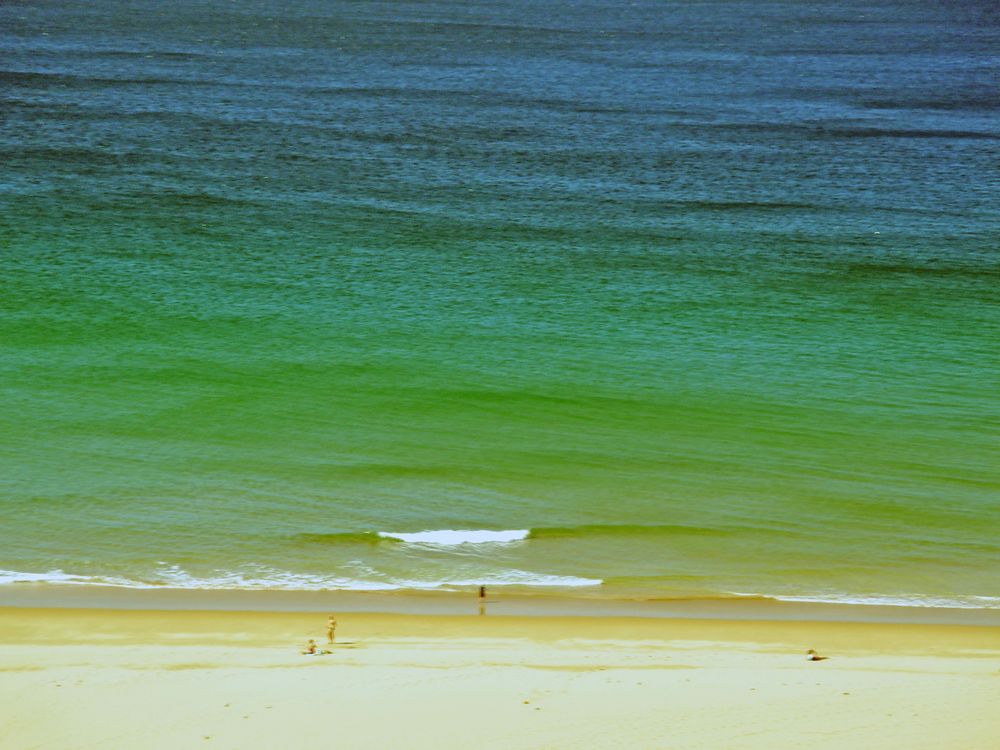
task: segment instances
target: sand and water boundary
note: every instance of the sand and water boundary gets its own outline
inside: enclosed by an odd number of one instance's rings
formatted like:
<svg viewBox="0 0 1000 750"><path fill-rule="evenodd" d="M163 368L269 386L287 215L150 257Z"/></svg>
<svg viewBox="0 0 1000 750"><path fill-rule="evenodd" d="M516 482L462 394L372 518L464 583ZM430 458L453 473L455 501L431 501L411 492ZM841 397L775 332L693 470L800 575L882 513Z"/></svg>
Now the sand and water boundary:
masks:
<svg viewBox="0 0 1000 750"><path fill-rule="evenodd" d="M1000 628L994 611L851 607L764 601L714 602L622 602L563 600L557 597L488 596L481 616L475 596L398 595L316 592L76 591L70 594L31 586L10 592L0 610L0 727L3 748L305 748L328 744L365 748L671 748L858 748L894 743L909 748L994 749L999 727L994 710L1000 697ZM338 613L337 641L323 657L304 656L298 652L307 637L323 642L327 612ZM811 647L829 659L809 663L804 653ZM739 607L740 617L718 615L719 608Z"/></svg>

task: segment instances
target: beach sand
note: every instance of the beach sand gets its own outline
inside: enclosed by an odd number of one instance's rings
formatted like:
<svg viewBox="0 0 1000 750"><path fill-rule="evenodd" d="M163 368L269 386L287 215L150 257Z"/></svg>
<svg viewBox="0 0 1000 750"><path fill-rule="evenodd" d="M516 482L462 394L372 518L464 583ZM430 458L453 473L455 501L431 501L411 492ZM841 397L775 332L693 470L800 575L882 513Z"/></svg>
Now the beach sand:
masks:
<svg viewBox="0 0 1000 750"><path fill-rule="evenodd" d="M1000 747L1000 629L984 626L782 621L735 621L645 618L338 613L338 642L329 656L302 656L298 650L308 637L322 644L325 617L314 613L2 608L0 616L0 746L6 750L91 748L224 748L289 750L327 746L362 748L644 748L809 749L882 747L987 750ZM813 664L805 658L810 647L831 658Z"/></svg>

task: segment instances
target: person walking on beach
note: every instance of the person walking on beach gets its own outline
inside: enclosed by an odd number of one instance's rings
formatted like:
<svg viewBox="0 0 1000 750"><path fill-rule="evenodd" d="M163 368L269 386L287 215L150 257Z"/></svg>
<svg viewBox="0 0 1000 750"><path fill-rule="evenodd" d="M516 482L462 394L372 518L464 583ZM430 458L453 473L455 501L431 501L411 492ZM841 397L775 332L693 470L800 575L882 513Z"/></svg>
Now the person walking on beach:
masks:
<svg viewBox="0 0 1000 750"><path fill-rule="evenodd" d="M335 643L336 618L331 614L328 619L326 626L327 642L329 644Z"/></svg>

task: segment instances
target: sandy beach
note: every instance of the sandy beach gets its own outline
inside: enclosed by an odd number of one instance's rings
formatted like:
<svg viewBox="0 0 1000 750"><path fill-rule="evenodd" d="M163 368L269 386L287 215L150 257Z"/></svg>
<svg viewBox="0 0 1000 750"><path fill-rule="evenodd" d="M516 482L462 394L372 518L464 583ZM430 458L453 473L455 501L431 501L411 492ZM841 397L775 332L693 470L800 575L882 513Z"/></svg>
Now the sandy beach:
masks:
<svg viewBox="0 0 1000 750"><path fill-rule="evenodd" d="M433 748L859 748L884 746L981 750L999 747L1000 630L984 626L784 621L735 621L621 617L553 617L339 613L338 641L328 656L302 656L298 650L308 637L322 642L324 618L316 613L0 608L0 744L7 750L91 748L306 748L323 746ZM810 647L831 658L814 664L805 658Z"/></svg>

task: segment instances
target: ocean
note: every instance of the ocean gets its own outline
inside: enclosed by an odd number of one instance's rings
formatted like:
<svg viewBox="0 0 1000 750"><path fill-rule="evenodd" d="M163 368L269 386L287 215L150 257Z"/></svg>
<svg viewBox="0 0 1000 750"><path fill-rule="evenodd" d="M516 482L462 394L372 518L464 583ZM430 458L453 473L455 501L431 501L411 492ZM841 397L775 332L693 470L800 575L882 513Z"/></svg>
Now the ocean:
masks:
<svg viewBox="0 0 1000 750"><path fill-rule="evenodd" d="M788 599L1000 608L1000 12L995 2L703 0L617 2L220 0L58 2L14 0L0 8L0 588L51 583L186 588L469 590L480 584L526 593L641 599L764 596Z"/></svg>

